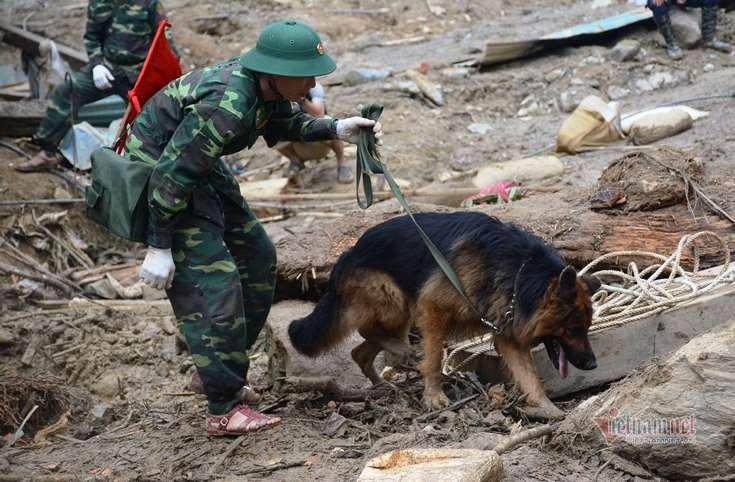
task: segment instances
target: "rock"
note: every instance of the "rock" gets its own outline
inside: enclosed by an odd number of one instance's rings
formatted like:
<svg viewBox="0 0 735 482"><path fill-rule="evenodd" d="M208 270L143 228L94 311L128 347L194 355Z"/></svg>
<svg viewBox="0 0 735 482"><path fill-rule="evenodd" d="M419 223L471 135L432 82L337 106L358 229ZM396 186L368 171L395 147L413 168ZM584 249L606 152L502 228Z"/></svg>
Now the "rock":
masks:
<svg viewBox="0 0 735 482"><path fill-rule="evenodd" d="M696 9L689 11L684 11L680 9L671 9L670 14L672 26L678 42L684 48L691 49L697 46L701 39L701 33L699 24L700 18L700 10Z"/></svg>
<svg viewBox="0 0 735 482"><path fill-rule="evenodd" d="M493 129L492 125L485 123L473 123L469 125L468 124L467 128L470 132L481 135L485 135L486 134Z"/></svg>
<svg viewBox="0 0 735 482"><path fill-rule="evenodd" d="M392 74L392 70L387 68L385 69L360 68L351 70L346 73L342 81L343 85L348 86L352 86L387 78Z"/></svg>
<svg viewBox="0 0 735 482"><path fill-rule="evenodd" d="M631 94L629 89L622 87L613 85L607 88L607 93L609 98L614 101L627 97Z"/></svg>
<svg viewBox="0 0 735 482"><path fill-rule="evenodd" d="M290 383L305 380L325 382L332 381L342 388L364 388L370 384L352 359L350 351L364 340L356 332L333 349L326 353L315 358L310 358L298 353L291 343L288 334L288 326L292 320L306 316L313 310L315 304L301 301L290 300L277 303L272 307L266 325L266 342L268 354L268 371L274 385L280 389L290 388ZM376 358L375 368L379 371L384 367L382 354Z"/></svg>
<svg viewBox="0 0 735 482"><path fill-rule="evenodd" d="M492 451L465 449L406 449L386 453L368 461L357 482L383 482L394 481L407 482L442 481L465 482L492 482L502 480L503 472L503 465L500 456Z"/></svg>
<svg viewBox="0 0 735 482"><path fill-rule="evenodd" d="M628 61L634 59L642 47L638 41L631 39L624 39L616 44L610 51L608 55L609 59L620 62Z"/></svg>
<svg viewBox="0 0 735 482"><path fill-rule="evenodd" d="M521 107L517 114L518 117L524 117L534 115L539 113L540 109L540 105L535 96L529 94L521 103Z"/></svg>
<svg viewBox="0 0 735 482"><path fill-rule="evenodd" d="M639 79L634 83L636 89L640 92L649 92L654 90L654 88L648 80L644 79Z"/></svg>
<svg viewBox="0 0 735 482"><path fill-rule="evenodd" d="M583 99L590 95L600 96L600 92L586 85L569 88L561 93L558 100L558 106L561 111L567 113L573 112L579 105Z"/></svg>
<svg viewBox="0 0 735 482"><path fill-rule="evenodd" d="M578 77L573 77L570 81L570 85L575 86L579 86L586 85L586 80Z"/></svg>
<svg viewBox="0 0 735 482"><path fill-rule="evenodd" d="M561 78L565 75L566 71L566 70L559 68L551 71L546 74L544 78L546 82L550 83L555 81Z"/></svg>
<svg viewBox="0 0 735 482"><path fill-rule="evenodd" d="M665 71L663 72L657 72L651 75L648 79L648 81L654 90L658 89L662 87L672 87L680 83L680 80L674 75L671 72Z"/></svg>
<svg viewBox="0 0 735 482"><path fill-rule="evenodd" d="M705 72L705 73L713 71L715 68L713 64L709 63L708 63L703 66L703 72Z"/></svg>
<svg viewBox="0 0 735 482"><path fill-rule="evenodd" d="M638 462L659 477L681 479L716 478L735 473L735 460L732 442L735 438L735 376L735 319L706 334L698 336L660 362L650 365L574 410L561 425L552 443L560 447L573 442L578 448L592 451L603 447L626 459Z"/></svg>
<svg viewBox="0 0 735 482"><path fill-rule="evenodd" d="M112 400L116 396L119 390L118 373L115 371L108 371L102 375L99 379L90 386L90 391L104 399Z"/></svg>

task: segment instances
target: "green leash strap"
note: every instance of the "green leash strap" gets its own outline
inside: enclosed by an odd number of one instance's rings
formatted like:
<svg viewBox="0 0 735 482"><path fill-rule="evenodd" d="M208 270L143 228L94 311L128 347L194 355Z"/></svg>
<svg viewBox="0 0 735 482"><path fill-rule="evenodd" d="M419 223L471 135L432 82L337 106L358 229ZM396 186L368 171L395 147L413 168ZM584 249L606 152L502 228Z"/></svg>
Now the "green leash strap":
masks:
<svg viewBox="0 0 735 482"><path fill-rule="evenodd" d="M494 322L485 318L468 297L459 278L445 257L425 232L415 219L398 185L390 173L386 165L380 161L380 156L376 148L376 140L372 129L361 129L357 152L357 159L356 192L358 205L363 209L367 209L373 202L373 197L370 173L377 174L383 174L393 194L415 225L421 237L435 260L450 282L466 303L477 315L481 322L493 330L496 334L500 334L507 323L500 327ZM377 122L383 110L383 105L371 104L364 107L361 112L362 116ZM361 179L364 187L365 203L360 198L360 187Z"/></svg>

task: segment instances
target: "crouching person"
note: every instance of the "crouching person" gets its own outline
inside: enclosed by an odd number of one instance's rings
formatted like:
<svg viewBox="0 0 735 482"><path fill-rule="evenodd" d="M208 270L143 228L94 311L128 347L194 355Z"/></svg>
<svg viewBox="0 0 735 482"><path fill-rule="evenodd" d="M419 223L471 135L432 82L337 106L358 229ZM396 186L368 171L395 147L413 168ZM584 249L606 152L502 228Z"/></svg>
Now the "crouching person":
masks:
<svg viewBox="0 0 735 482"><path fill-rule="evenodd" d="M304 24L292 20L269 24L262 32L255 47L243 55L217 65L193 71L170 83L147 102L131 129L126 146L126 158L155 166L148 184L149 224L147 253L141 269L141 278L154 288L165 289L190 350L197 372L192 386L199 385L208 398L207 433L212 436L237 435L275 425L280 419L257 412L249 406L257 402L257 395L247 385L248 353L268 317L275 288L276 250L240 192L238 184L220 156L250 148L261 135L271 147L281 140L306 142L339 139L356 144L361 128L372 128L378 138L383 134L379 124L359 116L345 119L317 118L293 108L291 103L302 99L315 84L315 77L330 73L337 67L323 47L316 32Z"/></svg>

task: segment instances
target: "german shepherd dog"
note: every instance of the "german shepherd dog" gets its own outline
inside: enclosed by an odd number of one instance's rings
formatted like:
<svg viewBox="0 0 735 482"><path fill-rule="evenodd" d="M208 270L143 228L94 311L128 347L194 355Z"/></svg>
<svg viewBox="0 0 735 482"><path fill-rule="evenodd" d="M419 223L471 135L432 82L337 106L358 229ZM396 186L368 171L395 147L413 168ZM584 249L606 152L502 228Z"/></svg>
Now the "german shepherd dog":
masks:
<svg viewBox="0 0 735 482"><path fill-rule="evenodd" d="M555 418L563 414L547 397L531 358L530 349L543 342L550 358L562 377L566 376L569 362L579 369L590 370L596 368L596 359L587 337L592 315L590 296L601 287L598 279L588 275L578 276L574 268L566 265L557 252L539 238L517 227L481 213L458 212L418 214L414 217L452 265L470 299L487 319L502 323L509 308L513 314L502 332L494 337L495 347L526 397L529 415L541 418ZM398 356L409 355L408 332L413 323L421 330L425 358L420 366L425 384L424 403L429 410L444 408L450 403L441 387L441 367L444 342L450 337L487 333L489 329L463 300L437 265L408 216L401 216L375 226L366 231L352 248L342 254L331 273L327 290L310 315L293 321L288 328L293 347L307 356L316 356L334 346L356 329L365 340L350 352L364 374L376 385L382 381L373 365L376 355L383 350Z"/></svg>

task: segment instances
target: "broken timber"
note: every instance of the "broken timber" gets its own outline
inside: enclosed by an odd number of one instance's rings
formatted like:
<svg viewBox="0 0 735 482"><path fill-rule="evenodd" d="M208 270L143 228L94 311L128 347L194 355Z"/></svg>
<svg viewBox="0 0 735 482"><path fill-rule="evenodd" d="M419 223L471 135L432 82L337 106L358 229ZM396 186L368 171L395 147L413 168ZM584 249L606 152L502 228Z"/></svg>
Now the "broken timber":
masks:
<svg viewBox="0 0 735 482"><path fill-rule="evenodd" d="M0 101L0 137L19 137L30 136L35 133L39 125L45 114L46 108L46 101L42 100L21 100L19 101Z"/></svg>
<svg viewBox="0 0 735 482"><path fill-rule="evenodd" d="M16 47L34 56L39 55L39 46L42 42L50 40L42 36L26 30L16 27L5 22L0 22L0 36L3 42ZM72 68L78 68L88 63L88 59L87 54L57 42L57 48L60 56L67 60Z"/></svg>
<svg viewBox="0 0 735 482"><path fill-rule="evenodd" d="M730 222L711 215L692 215L685 205L676 205L645 212L630 212L625 214L598 212L589 209L589 190L568 188L561 197L558 193L539 193L506 205L483 205L472 209L497 217L504 222L510 222L539 236L556 248L567 262L579 268L607 253L632 250L666 253L674 250L682 236L705 230L714 232L726 241L731 251L735 251L735 233ZM403 214L397 203L392 200L376 204L366 211L354 211L339 219L317 220L309 227L299 232L290 233L275 225L266 229L279 249L277 297L301 297L305 294L316 297L326 285L331 270L340 254L353 246L359 237L371 226ZM718 250L703 247L702 254L703 268L725 263ZM443 206L410 202L413 212L450 212L458 210ZM633 257L610 259L608 267L626 267ZM692 260L687 252L683 259L685 265ZM310 240L304 244L304 237Z"/></svg>

